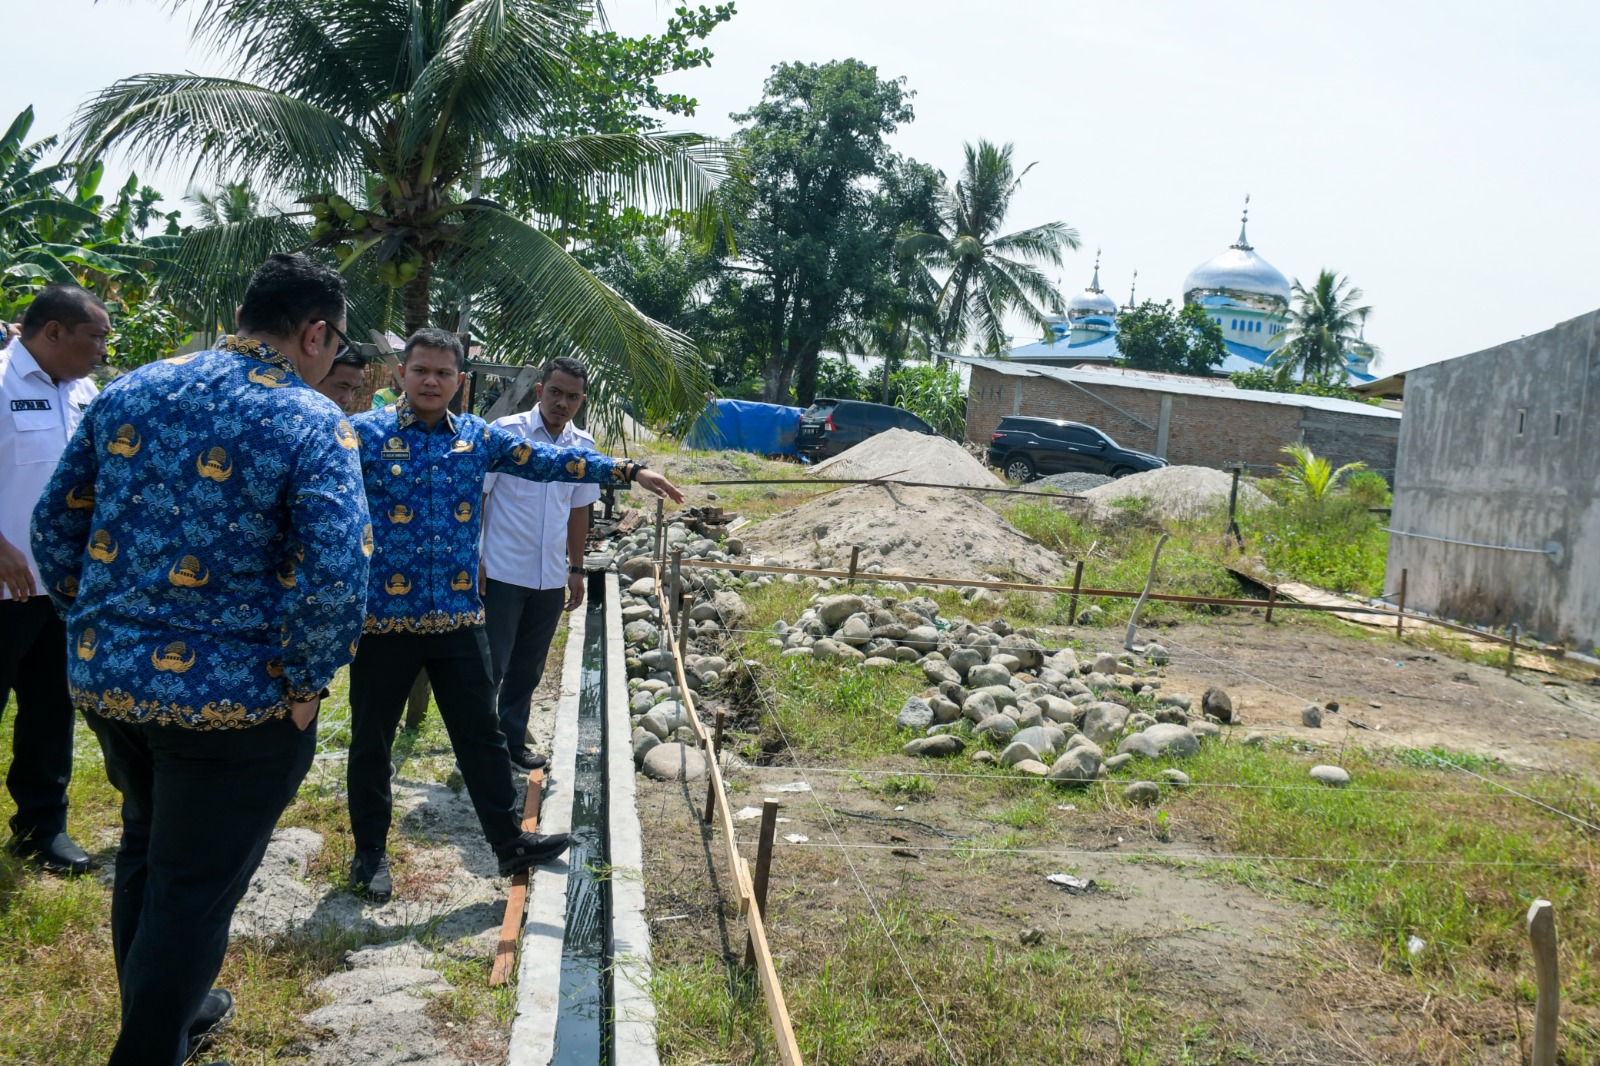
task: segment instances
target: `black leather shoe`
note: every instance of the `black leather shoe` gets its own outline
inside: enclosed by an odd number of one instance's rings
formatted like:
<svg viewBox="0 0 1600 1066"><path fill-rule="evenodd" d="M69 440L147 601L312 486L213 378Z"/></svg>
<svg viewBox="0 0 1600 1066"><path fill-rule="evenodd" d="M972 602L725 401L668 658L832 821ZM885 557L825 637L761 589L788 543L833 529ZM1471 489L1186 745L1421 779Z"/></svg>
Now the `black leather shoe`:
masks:
<svg viewBox="0 0 1600 1066"><path fill-rule="evenodd" d="M50 836L14 835L7 845L7 851L32 865L44 870L69 876L79 876L89 873L93 866L90 856L63 831Z"/></svg>
<svg viewBox="0 0 1600 1066"><path fill-rule="evenodd" d="M229 991L215 986L209 991L188 1031L188 1055L192 1057L208 1044L235 1015L235 1000Z"/></svg>
<svg viewBox="0 0 1600 1066"><path fill-rule="evenodd" d="M511 752L510 757L513 765L527 771L543 769L549 765L548 757L526 750L518 752Z"/></svg>
<svg viewBox="0 0 1600 1066"><path fill-rule="evenodd" d="M564 833L546 835L524 832L504 844L493 846L498 860L498 868L501 876L510 876L548 859L558 856L568 848L570 841L569 835Z"/></svg>
<svg viewBox="0 0 1600 1066"><path fill-rule="evenodd" d="M370 901L381 904L389 901L392 895L392 881L385 851L384 850L358 851L351 863L349 878L352 891Z"/></svg>

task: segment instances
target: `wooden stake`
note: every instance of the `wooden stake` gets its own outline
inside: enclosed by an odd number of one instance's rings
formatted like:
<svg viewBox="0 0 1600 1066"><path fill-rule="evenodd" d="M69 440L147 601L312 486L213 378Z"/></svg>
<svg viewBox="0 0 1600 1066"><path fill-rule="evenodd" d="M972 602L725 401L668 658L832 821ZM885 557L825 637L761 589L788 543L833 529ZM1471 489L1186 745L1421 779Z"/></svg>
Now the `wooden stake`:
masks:
<svg viewBox="0 0 1600 1066"><path fill-rule="evenodd" d="M1519 634L1518 624L1512 623L1511 632L1505 671L1506 676L1511 676L1514 668Z"/></svg>
<svg viewBox="0 0 1600 1066"><path fill-rule="evenodd" d="M1270 623L1272 619L1272 615L1277 595L1277 589L1275 585L1269 588L1269 595L1265 612L1265 622Z"/></svg>
<svg viewBox="0 0 1600 1066"><path fill-rule="evenodd" d="M765 919L765 907L777 817L780 806L778 800L766 799L763 804L762 817L759 834L757 859L753 883L756 908L761 917ZM754 944L748 936L744 965L749 968L755 964Z"/></svg>
<svg viewBox="0 0 1600 1066"><path fill-rule="evenodd" d="M521 931L526 903L531 870L523 870L513 877L494 958L490 980L492 986L502 985L510 979ZM529 772L521 829L526 832L537 832L543 776L542 769Z"/></svg>
<svg viewBox="0 0 1600 1066"><path fill-rule="evenodd" d="M1076 624L1079 590L1081 586L1084 564L1081 559L1075 563L1074 576L1069 607L1069 625Z"/></svg>
<svg viewBox="0 0 1600 1066"><path fill-rule="evenodd" d="M1398 611L1396 621L1396 628L1397 638L1402 635L1407 591L1407 583L1408 571L1403 568L1401 573L1398 597Z"/></svg>
<svg viewBox="0 0 1600 1066"><path fill-rule="evenodd" d="M847 584L853 587L856 577L860 550L859 546L854 546L852 549L848 572Z"/></svg>
<svg viewBox="0 0 1600 1066"><path fill-rule="evenodd" d="M681 664L687 651L688 635L689 628L687 616L691 606L691 597L685 593L680 601L679 610L680 624L676 626L677 646L677 654Z"/></svg>
<svg viewBox="0 0 1600 1066"><path fill-rule="evenodd" d="M658 562L664 562L665 558L664 553L665 538L664 529L664 499L658 497L656 506L655 523L655 548L654 555Z"/></svg>
<svg viewBox="0 0 1600 1066"><path fill-rule="evenodd" d="M1553 905L1545 899L1536 899L1530 907L1526 921L1534 958L1537 994L1531 1066L1556 1066L1559 1002L1559 974Z"/></svg>
<svg viewBox="0 0 1600 1066"><path fill-rule="evenodd" d="M725 710L719 708L716 712L715 717L714 748L714 754L719 757L722 749L724 727L726 714Z"/></svg>
<svg viewBox="0 0 1600 1066"><path fill-rule="evenodd" d="M686 618L682 611L681 599L683 595L681 567L683 555L683 546L673 548L671 564L671 587L670 591L674 625L681 626L685 624Z"/></svg>

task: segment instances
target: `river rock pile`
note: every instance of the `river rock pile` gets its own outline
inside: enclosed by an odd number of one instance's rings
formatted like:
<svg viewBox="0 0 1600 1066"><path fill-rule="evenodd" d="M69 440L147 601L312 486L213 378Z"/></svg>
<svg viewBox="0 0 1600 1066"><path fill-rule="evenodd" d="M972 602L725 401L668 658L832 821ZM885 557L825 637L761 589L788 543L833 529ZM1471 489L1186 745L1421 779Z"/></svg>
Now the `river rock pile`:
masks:
<svg viewBox="0 0 1600 1066"><path fill-rule="evenodd" d="M612 545L620 583L635 765L656 779L691 780L706 773L705 759L695 747L696 739L675 673L676 649L665 645L659 623L661 598L655 575L655 529L647 525ZM691 650L684 655L684 677L691 691L697 692L716 683L729 669L729 661L718 653L703 654L693 649L718 646L729 628L737 628L748 612L738 590L748 585L766 585L773 579L768 575L746 577L727 571L683 570L681 586L695 597L686 621ZM664 534L668 552L681 547L685 561L730 562L745 551L738 536L713 536L717 529L696 530L693 518L682 518L667 525Z"/></svg>
<svg viewBox="0 0 1600 1066"><path fill-rule="evenodd" d="M682 586L694 596L687 615L688 648L683 663L685 681L693 693L711 687L741 664L720 652L727 638L749 614L740 591L781 581L815 588L817 596L794 623L776 622L768 642L786 657L802 657L867 670L914 664L931 687L906 701L893 720L898 729L915 734L902 748L907 756L940 757L961 754L974 736L1001 750L975 749L969 757L1066 784L1087 784L1139 758L1186 757L1238 720L1229 694L1214 686L1199 696L1164 691L1160 670L1171 658L1160 643L1149 644L1137 655L1119 651L1084 652L1042 644L1030 630L1015 630L1001 617L982 624L941 617L938 603L902 582L879 584L882 597L852 592L833 579L684 569ZM653 556L655 531L647 525L613 546L621 584L635 762L647 775L664 779L693 779L706 771L675 675L676 649L663 645ZM685 560L737 561L746 550L738 537L709 535L679 520L665 528L667 549L682 548ZM979 610L989 603L980 588L964 589L966 604ZM1186 783L1181 771L1162 772L1172 785ZM1334 787L1333 773L1314 778Z"/></svg>
<svg viewBox="0 0 1600 1066"><path fill-rule="evenodd" d="M1170 659L1161 644L1146 645L1141 656L1107 651L1083 656L1071 648L1050 648L998 618L986 624L940 620L938 604L924 596L898 600L849 593L820 596L792 625L778 623L775 639L785 656L811 658L865 669L886 668L902 662L917 664L933 688L906 701L894 720L897 728L918 734L903 747L906 755L930 757L955 755L967 749L966 732L1003 746L999 754L984 749L972 757L1065 783L1087 783L1138 757L1186 756L1197 752L1201 742L1235 720L1231 700L1221 689L1211 688L1198 701L1189 695L1163 692L1158 668Z"/></svg>

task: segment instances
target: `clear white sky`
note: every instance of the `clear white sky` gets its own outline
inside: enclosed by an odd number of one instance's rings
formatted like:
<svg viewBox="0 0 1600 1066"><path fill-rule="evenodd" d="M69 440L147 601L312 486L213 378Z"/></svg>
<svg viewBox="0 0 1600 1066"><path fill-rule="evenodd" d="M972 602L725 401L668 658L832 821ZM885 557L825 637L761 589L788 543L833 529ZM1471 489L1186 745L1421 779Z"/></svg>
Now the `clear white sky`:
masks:
<svg viewBox="0 0 1600 1066"><path fill-rule="evenodd" d="M1090 4L1067 0L738 0L739 14L712 34L713 68L676 76L667 84L701 99L701 112L685 127L719 135L734 128L727 115L753 103L774 63L856 57L915 89L917 120L894 137L896 148L953 174L963 140L1015 141L1022 162L1038 161L1013 204L1015 229L1057 218L1077 228L1085 245L1062 270L1068 293L1087 284L1095 246L1105 247L1101 283L1121 301L1136 267L1141 295L1178 300L1186 271L1234 241L1243 194L1252 193L1250 236L1258 251L1287 275L1308 280L1323 266L1349 274L1375 308L1367 335L1386 352L1378 368L1389 373L1532 333L1600 305L1600 41L1600 4L1530 0L1514 5L1473 0L1304 2L1144 0ZM220 58L190 53L185 23L170 19L156 0L3 0L18 31L0 83L0 122L31 101L38 113L35 136L62 130L84 95L119 76L154 70L225 70ZM671 5L649 0L609 0L612 23L626 33L648 32L663 24ZM174 200L182 179L157 178Z"/></svg>

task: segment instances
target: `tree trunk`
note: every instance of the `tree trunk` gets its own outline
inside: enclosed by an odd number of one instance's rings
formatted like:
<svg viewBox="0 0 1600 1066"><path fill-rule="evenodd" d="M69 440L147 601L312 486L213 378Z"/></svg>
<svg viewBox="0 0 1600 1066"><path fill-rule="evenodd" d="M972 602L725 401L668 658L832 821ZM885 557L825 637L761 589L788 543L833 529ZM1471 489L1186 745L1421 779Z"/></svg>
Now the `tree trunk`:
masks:
<svg viewBox="0 0 1600 1066"><path fill-rule="evenodd" d="M768 325L768 346L763 368L763 400L769 403L780 403L787 388L787 376L784 372L783 343L783 329L787 314L788 297L786 284L782 279L774 278L772 307Z"/></svg>
<svg viewBox="0 0 1600 1066"><path fill-rule="evenodd" d="M416 278L405 283L401 291L405 326L408 336L418 330L430 325L430 296L432 263L425 260Z"/></svg>

